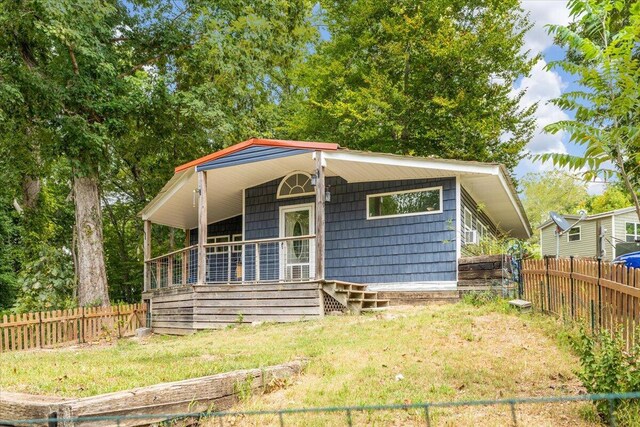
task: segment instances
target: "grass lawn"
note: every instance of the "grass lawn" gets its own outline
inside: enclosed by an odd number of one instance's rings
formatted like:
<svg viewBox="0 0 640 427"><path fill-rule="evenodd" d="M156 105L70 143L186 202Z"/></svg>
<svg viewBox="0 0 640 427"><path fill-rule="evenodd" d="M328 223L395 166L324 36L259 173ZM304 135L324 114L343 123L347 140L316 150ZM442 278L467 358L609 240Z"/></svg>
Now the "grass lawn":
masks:
<svg viewBox="0 0 640 427"><path fill-rule="evenodd" d="M268 324L200 333L186 337L153 337L143 341L131 339L107 345L1 354L0 359L0 386L2 390L65 396L84 396L235 370L278 364L301 356L311 358L306 372L281 390L244 400L236 409L242 410L341 405L357 405L563 395L581 393L582 389L574 373L579 364L565 343L555 335L560 330L553 319L532 315L518 315L502 304L478 307L459 303L413 308L398 308L378 315L326 317L322 320L287 324ZM584 420L592 412L589 403L525 405L518 409L518 419L524 425L594 425ZM509 407L480 407L471 409L435 411L438 425L509 425ZM354 415L355 423L394 423L398 425L423 424L422 414L401 411L393 414L386 413ZM291 424L334 424L333 417L296 419ZM258 419L235 420L243 424L263 424L277 421L265 417ZM344 416L335 419L335 425L345 425Z"/></svg>

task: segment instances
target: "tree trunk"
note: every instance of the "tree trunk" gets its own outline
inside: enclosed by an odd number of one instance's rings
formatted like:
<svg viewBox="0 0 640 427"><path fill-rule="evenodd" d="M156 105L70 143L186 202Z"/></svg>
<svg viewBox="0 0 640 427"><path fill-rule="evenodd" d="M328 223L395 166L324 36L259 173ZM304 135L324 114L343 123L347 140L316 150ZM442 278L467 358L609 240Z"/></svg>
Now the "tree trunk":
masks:
<svg viewBox="0 0 640 427"><path fill-rule="evenodd" d="M41 182L39 178L40 177L27 175L23 179L22 185L23 195L23 204L25 209L32 211L36 209L41 189Z"/></svg>
<svg viewBox="0 0 640 427"><path fill-rule="evenodd" d="M104 258L102 221L98 182L96 176L85 176L81 177L74 177L74 190L77 238L77 253L78 301L80 306L94 305L107 306L109 302L105 263Z"/></svg>

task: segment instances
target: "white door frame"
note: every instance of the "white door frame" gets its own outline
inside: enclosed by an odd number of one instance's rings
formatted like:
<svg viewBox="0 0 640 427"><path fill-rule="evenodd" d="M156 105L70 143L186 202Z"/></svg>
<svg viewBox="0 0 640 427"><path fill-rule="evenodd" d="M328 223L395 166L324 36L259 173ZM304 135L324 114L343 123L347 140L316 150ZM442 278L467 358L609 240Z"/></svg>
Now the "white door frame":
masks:
<svg viewBox="0 0 640 427"><path fill-rule="evenodd" d="M285 238L285 213L294 211L307 210L309 211L309 230L308 234L314 234L315 228L315 203L305 203L300 204L280 206L279 211L279 238ZM309 243L309 279L313 279L315 276L315 243L311 241ZM281 242L279 254L280 273L280 280L282 281L286 280L285 263L285 254L283 248L285 242Z"/></svg>

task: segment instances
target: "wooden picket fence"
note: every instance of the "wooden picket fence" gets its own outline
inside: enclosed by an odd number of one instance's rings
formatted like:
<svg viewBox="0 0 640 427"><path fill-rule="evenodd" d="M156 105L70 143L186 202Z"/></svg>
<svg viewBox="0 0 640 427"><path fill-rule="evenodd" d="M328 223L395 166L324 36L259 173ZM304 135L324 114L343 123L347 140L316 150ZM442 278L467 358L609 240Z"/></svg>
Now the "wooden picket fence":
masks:
<svg viewBox="0 0 640 427"><path fill-rule="evenodd" d="M593 331L602 329L614 332L621 329L628 346L632 346L640 331L640 269L628 268L622 265L616 265L598 260L570 258L548 258L537 260L524 260L521 269L524 298L532 302L535 308L583 323Z"/></svg>
<svg viewBox="0 0 640 427"><path fill-rule="evenodd" d="M108 307L101 307L81 308L44 312L4 315L0 324L0 352L23 350L38 348L48 348L65 345L92 342L104 339L118 338L133 335L136 329L145 326L147 309L146 304L133 304L131 305L116 305Z"/></svg>

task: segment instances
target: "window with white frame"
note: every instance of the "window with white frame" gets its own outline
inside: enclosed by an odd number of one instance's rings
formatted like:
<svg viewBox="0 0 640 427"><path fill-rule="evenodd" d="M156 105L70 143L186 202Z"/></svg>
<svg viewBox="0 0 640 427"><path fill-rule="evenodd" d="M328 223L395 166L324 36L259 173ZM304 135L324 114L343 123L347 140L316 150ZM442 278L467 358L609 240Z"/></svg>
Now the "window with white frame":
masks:
<svg viewBox="0 0 640 427"><path fill-rule="evenodd" d="M579 226L575 226L577 227L572 227L567 234L567 240L570 242L576 241L580 241L581 239L581 227Z"/></svg>
<svg viewBox="0 0 640 427"><path fill-rule="evenodd" d="M477 223L478 241L481 241L488 237L488 230L486 226L479 221L477 221Z"/></svg>
<svg viewBox="0 0 640 427"><path fill-rule="evenodd" d="M465 207L463 211L462 226L462 231L463 235L462 238L464 244L470 244L477 243L477 233L474 226L474 220L472 212L467 208Z"/></svg>
<svg viewBox="0 0 640 427"><path fill-rule="evenodd" d="M640 240L640 223L630 222L626 222L625 224L626 236L625 238L626 242L636 242L636 241Z"/></svg>
<svg viewBox="0 0 640 427"><path fill-rule="evenodd" d="M302 172L296 172L285 177L280 183L277 194L277 198L289 198L315 194L310 174Z"/></svg>
<svg viewBox="0 0 640 427"><path fill-rule="evenodd" d="M373 219L417 215L438 213L442 212L442 187L436 187L432 188L428 188L405 191L367 195L367 219Z"/></svg>
<svg viewBox="0 0 640 427"><path fill-rule="evenodd" d="M232 237L232 241L237 242L242 241L242 234L234 234ZM237 253L242 252L242 246L241 244L239 245L234 245L232 250L233 250L234 253Z"/></svg>
<svg viewBox="0 0 640 427"><path fill-rule="evenodd" d="M219 236L209 236L207 240L208 240L208 243L226 243L230 241L230 239L228 235L221 235ZM212 248L211 252L218 253L226 253L228 250L228 246L216 246Z"/></svg>

